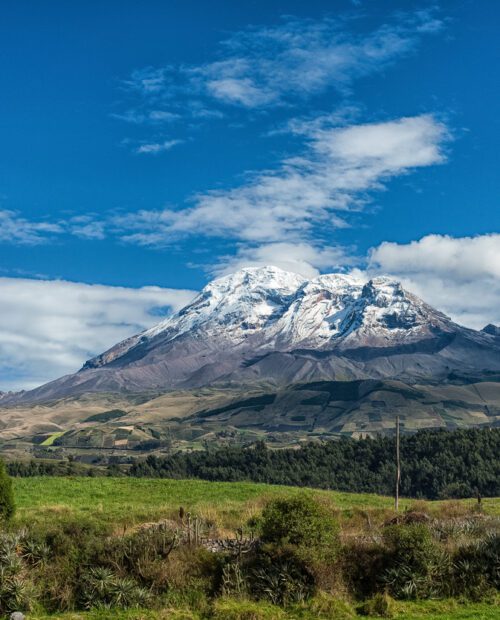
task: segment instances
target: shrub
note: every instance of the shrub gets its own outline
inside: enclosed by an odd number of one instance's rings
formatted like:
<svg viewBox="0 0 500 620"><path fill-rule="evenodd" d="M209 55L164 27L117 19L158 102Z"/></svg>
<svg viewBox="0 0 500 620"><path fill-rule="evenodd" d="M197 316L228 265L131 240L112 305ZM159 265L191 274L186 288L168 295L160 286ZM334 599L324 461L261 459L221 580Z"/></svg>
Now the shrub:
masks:
<svg viewBox="0 0 500 620"><path fill-rule="evenodd" d="M15 506L14 497L11 479L8 474L4 463L0 458L0 521L8 521L13 515L15 511Z"/></svg>
<svg viewBox="0 0 500 620"><path fill-rule="evenodd" d="M477 601L486 596L494 589L500 590L500 534L496 533L487 536L482 540L473 542L458 549L453 559L453 580L454 594L466 596Z"/></svg>
<svg viewBox="0 0 500 620"><path fill-rule="evenodd" d="M310 613L311 618L320 618L340 620L350 620L356 617L356 612L350 604L342 599L336 598L323 592L320 592L306 604L303 608L305 611ZM306 614L301 613L301 617Z"/></svg>
<svg viewBox="0 0 500 620"><path fill-rule="evenodd" d="M86 609L90 609L98 607L111 608L128 608L143 605L148 601L149 595L147 590L138 586L138 585L133 579L125 577L117 577L111 570L104 568L92 568L82 576L82 601Z"/></svg>
<svg viewBox="0 0 500 620"><path fill-rule="evenodd" d="M287 546L282 547L269 544L260 549L257 553L245 561L242 567L246 590L256 599L265 599L273 604L285 606L303 601L311 597L316 592L316 583L314 575L310 567L306 562L297 552L297 547Z"/></svg>
<svg viewBox="0 0 500 620"><path fill-rule="evenodd" d="M291 498L281 498L270 501L264 508L260 522L261 540L263 545L246 563L244 570L247 590L255 597L264 598L277 605L289 605L303 601L311 597L320 585L334 581L336 577L334 565L340 546L338 521L328 507L306 493Z"/></svg>
<svg viewBox="0 0 500 620"><path fill-rule="evenodd" d="M388 567L388 551L385 545L375 542L363 540L359 541L354 540L350 542L343 547L341 559L342 569L343 575L348 587L358 599L363 599L368 598L377 592L380 588L380 577Z"/></svg>
<svg viewBox="0 0 500 620"><path fill-rule="evenodd" d="M291 498L276 499L268 503L263 511L261 522L261 539L265 542L281 545L289 544L310 549L321 550L322 553L336 553L339 547L339 528L337 520L328 508L310 496L306 494Z"/></svg>
<svg viewBox="0 0 500 620"><path fill-rule="evenodd" d="M383 576L383 582L390 593L397 598L427 598L431 596L441 596L447 594L450 586L451 566L451 559L448 553L439 547L433 539L429 528L423 524L389 526L386 530L384 536L388 549L388 566Z"/></svg>
<svg viewBox="0 0 500 620"><path fill-rule="evenodd" d="M26 569L21 556L21 536L14 534L4 534L0 536L0 615L5 615L11 612L20 610L27 611L32 608L35 598L35 594L33 586L31 582L28 578Z"/></svg>
<svg viewBox="0 0 500 620"><path fill-rule="evenodd" d="M95 566L101 566L116 569L138 581L149 588L161 591L166 588L165 562L179 542L176 532L166 529L147 528L122 537L110 537L101 542L99 546L93 545L93 555L89 557L90 563Z"/></svg>

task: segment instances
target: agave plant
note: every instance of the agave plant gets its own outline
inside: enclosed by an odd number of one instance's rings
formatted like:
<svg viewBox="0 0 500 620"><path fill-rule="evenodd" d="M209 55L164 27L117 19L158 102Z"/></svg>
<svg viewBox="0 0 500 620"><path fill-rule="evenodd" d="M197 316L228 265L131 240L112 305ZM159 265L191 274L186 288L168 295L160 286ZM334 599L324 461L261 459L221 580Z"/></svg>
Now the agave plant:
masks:
<svg viewBox="0 0 500 620"><path fill-rule="evenodd" d="M253 591L257 594L261 594L271 602L276 605L285 605L302 602L311 594L312 586L306 575L300 573L295 566L282 561L277 565L259 569L253 572L254 585Z"/></svg>
<svg viewBox="0 0 500 620"><path fill-rule="evenodd" d="M500 535L494 532L488 534L482 539L468 544L458 549L455 558L453 571L458 593L463 593L477 599L491 588L500 589Z"/></svg>
<svg viewBox="0 0 500 620"><path fill-rule="evenodd" d="M11 612L20 610L27 611L31 610L35 599L35 594L34 589L31 583L21 575L10 576L6 578L0 577L0 614L4 615Z"/></svg>
<svg viewBox="0 0 500 620"><path fill-rule="evenodd" d="M31 538L26 538L22 544L22 558L29 564L36 567L47 563L50 553L49 547L43 542L34 540Z"/></svg>
<svg viewBox="0 0 500 620"><path fill-rule="evenodd" d="M126 608L139 606L145 604L149 598L149 591L143 588L139 587L133 579L126 577L119 577L113 573L110 569L103 567L96 567L88 570L82 579L83 585L83 599L84 605L87 609L98 608Z"/></svg>
<svg viewBox="0 0 500 620"><path fill-rule="evenodd" d="M135 607L143 605L146 603L149 597L149 591L138 586L135 581L129 578L120 578L115 581L115 584L113 589L112 606L115 607L124 608Z"/></svg>
<svg viewBox="0 0 500 620"><path fill-rule="evenodd" d="M112 601L112 595L116 582L116 578L113 572L107 568L98 567L90 569L82 578L83 599L84 605L88 610L94 607L108 607Z"/></svg>
<svg viewBox="0 0 500 620"><path fill-rule="evenodd" d="M20 550L21 536L18 534L4 533L0 535L0 566L8 564L12 561L12 557L18 554L19 548Z"/></svg>

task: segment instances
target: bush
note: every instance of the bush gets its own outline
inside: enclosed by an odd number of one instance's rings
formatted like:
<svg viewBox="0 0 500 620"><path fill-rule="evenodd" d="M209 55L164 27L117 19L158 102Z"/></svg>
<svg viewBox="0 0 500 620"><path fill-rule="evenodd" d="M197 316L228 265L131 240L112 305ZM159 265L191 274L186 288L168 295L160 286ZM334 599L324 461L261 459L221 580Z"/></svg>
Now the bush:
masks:
<svg viewBox="0 0 500 620"><path fill-rule="evenodd" d="M268 503L263 512L261 522L261 535L262 541L279 545L292 545L321 551L323 553L336 553L339 548L339 526L337 520L328 508L310 496L304 494L297 497L277 499Z"/></svg>
<svg viewBox="0 0 500 620"><path fill-rule="evenodd" d="M256 599L266 599L275 605L287 606L292 604L301 602L311 597L316 592L316 581L310 566L297 554L297 550L292 547L282 547L270 546L258 553L253 562L247 569L247 575L248 589Z"/></svg>
<svg viewBox="0 0 500 620"><path fill-rule="evenodd" d="M350 604L342 599L336 598L323 592L320 592L300 609L301 612L300 617L307 617L306 613L309 612L311 618L319 618L341 620L350 620L356 618L356 612Z"/></svg>
<svg viewBox="0 0 500 620"><path fill-rule="evenodd" d="M22 539L21 535L15 534L2 534L0 537L0 615L6 615L14 611L30 611L35 600L35 595L32 582L28 578L26 568L22 556Z"/></svg>
<svg viewBox="0 0 500 620"><path fill-rule="evenodd" d="M388 566L388 552L386 546L380 543L369 541L358 541L354 540L349 542L343 547L341 560L343 576L350 591L359 599L364 599L373 595L380 589L380 578Z"/></svg>
<svg viewBox="0 0 500 620"><path fill-rule="evenodd" d="M15 506L14 497L11 479L8 474L4 463L0 458L0 521L8 521L13 515L15 511Z"/></svg>
<svg viewBox="0 0 500 620"><path fill-rule="evenodd" d="M275 499L267 504L263 511L260 521L261 540L264 545L243 565L243 574L247 591L257 598L264 598L276 605L288 605L301 602L311 597L324 582L330 583L336 579L334 564L340 547L339 528L337 520L328 507L305 493L295 497Z"/></svg>
<svg viewBox="0 0 500 620"><path fill-rule="evenodd" d="M93 555L89 557L91 565L106 567L128 575L146 587L158 592L164 591L167 587L165 569L166 560L177 546L178 540L175 532L167 529L156 529L152 528L138 531L126 536L118 537L111 537L102 541L99 546L94 545Z"/></svg>
<svg viewBox="0 0 500 620"><path fill-rule="evenodd" d="M389 526L386 530L384 536L388 549L388 566L383 576L383 581L388 591L397 598L411 599L445 595L449 592L452 566L450 557L446 550L439 547L434 540L428 527L423 524Z"/></svg>
<svg viewBox="0 0 500 620"><path fill-rule="evenodd" d="M496 533L490 535L479 541L474 542L459 548L455 554L453 564L453 578L454 594L466 596L474 600L479 600L487 596L491 591L500 589L500 534Z"/></svg>
<svg viewBox="0 0 500 620"><path fill-rule="evenodd" d="M103 568L91 568L82 578L82 601L86 609L99 608L124 608L137 607L146 604L149 597L149 593L146 589L139 587L137 583L132 579L127 577L118 577L110 570Z"/></svg>

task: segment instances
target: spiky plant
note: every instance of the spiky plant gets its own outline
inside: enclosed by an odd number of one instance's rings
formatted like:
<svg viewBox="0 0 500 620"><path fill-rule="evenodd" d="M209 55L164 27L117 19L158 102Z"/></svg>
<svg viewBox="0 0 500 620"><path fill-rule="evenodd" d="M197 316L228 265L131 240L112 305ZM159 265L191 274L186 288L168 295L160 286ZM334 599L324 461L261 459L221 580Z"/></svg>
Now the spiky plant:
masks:
<svg viewBox="0 0 500 620"><path fill-rule="evenodd" d="M82 577L82 596L84 607L88 609L96 607L109 607L112 603L114 588L116 584L116 578L113 572L107 568L97 567L88 570Z"/></svg>
<svg viewBox="0 0 500 620"><path fill-rule="evenodd" d="M23 560L27 562L30 565L36 567L46 564L50 556L50 548L42 541L38 541L31 538L26 538L22 543L22 548L21 553Z"/></svg>
<svg viewBox="0 0 500 620"><path fill-rule="evenodd" d="M137 607L145 604L149 598L149 592L144 588L139 587L134 580L127 578L118 578L115 582L112 595L112 607L124 608Z"/></svg>
<svg viewBox="0 0 500 620"><path fill-rule="evenodd" d="M4 614L16 611L31 611L36 597L33 586L30 581L21 575L12 575L5 579L1 579L0 588L0 612Z"/></svg>

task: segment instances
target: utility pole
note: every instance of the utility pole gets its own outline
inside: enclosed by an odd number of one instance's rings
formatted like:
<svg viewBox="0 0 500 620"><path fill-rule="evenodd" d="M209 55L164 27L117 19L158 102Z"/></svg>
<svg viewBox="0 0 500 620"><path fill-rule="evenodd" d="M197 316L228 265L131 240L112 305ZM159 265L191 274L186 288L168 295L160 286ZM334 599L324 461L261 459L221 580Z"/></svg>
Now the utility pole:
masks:
<svg viewBox="0 0 500 620"><path fill-rule="evenodd" d="M400 420L399 416L396 416L396 465L397 469L396 474L395 500L395 511L397 512L399 509L399 500L400 478L401 474L400 465Z"/></svg>

